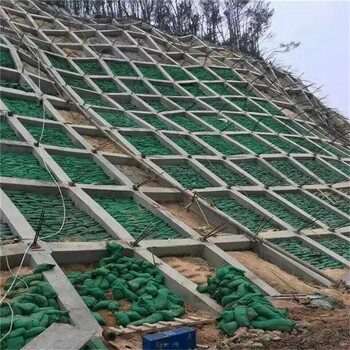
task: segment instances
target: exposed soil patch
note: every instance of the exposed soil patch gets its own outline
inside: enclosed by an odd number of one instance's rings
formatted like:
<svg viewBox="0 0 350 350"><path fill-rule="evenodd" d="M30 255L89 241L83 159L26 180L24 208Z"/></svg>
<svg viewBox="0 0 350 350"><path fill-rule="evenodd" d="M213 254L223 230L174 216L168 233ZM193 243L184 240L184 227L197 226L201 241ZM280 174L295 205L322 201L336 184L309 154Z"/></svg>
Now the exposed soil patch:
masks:
<svg viewBox="0 0 350 350"><path fill-rule="evenodd" d="M94 136L88 135L82 135L85 140L91 144L94 148L98 149L98 151L116 153L120 153L125 154L125 152L113 142L112 141L107 139L108 138Z"/></svg>
<svg viewBox="0 0 350 350"><path fill-rule="evenodd" d="M0 276L0 292L2 296L5 292L3 288L6 282L9 277L12 277L12 274L8 270L6 271L1 271ZM25 266L21 268L18 277L19 277L22 275L29 274L33 272L33 269ZM12 273L15 274L17 273L18 267L14 267L16 268L12 268ZM5 266L1 267L4 269L7 267Z"/></svg>
<svg viewBox="0 0 350 350"><path fill-rule="evenodd" d="M55 23L51 23L51 22L38 19L34 19L34 20L40 29L56 29L55 25L53 24Z"/></svg>
<svg viewBox="0 0 350 350"><path fill-rule="evenodd" d="M57 110L64 119L67 124L89 125L91 125L91 123L84 115L79 112L75 111L58 109L56 108Z"/></svg>
<svg viewBox="0 0 350 350"><path fill-rule="evenodd" d="M40 70L40 73L38 69L38 68L31 65L29 63L23 62L23 66L24 70L28 72L47 79L48 78L47 74Z"/></svg>
<svg viewBox="0 0 350 350"><path fill-rule="evenodd" d="M147 180L148 179L153 177L154 175L150 173L151 174L147 174L147 172L135 166L126 165L122 165L116 164L115 167L119 170L126 176L134 183L137 184ZM146 184L142 186L150 187L161 187L161 185L156 179L146 183Z"/></svg>
<svg viewBox="0 0 350 350"><path fill-rule="evenodd" d="M203 235L207 234L209 231L215 227L212 225L208 225L206 221L205 221L203 217L189 210L188 211L184 210L184 205L179 202L161 202L160 204L167 210L177 218L182 221L200 234Z"/></svg>
<svg viewBox="0 0 350 350"><path fill-rule="evenodd" d="M324 273L333 278L337 280L344 280L344 275L347 275L345 274L350 272L345 268L342 269L329 269L323 270Z"/></svg>
<svg viewBox="0 0 350 350"><path fill-rule="evenodd" d="M81 50L73 49L66 47L62 48L61 48L65 53L67 56L72 58L77 57L83 57L85 56L83 51Z"/></svg>
<svg viewBox="0 0 350 350"><path fill-rule="evenodd" d="M161 259L184 276L193 282L200 285L207 283L207 279L211 277L215 274L215 269L210 266L204 259L197 257L184 256L180 257L164 257Z"/></svg>
<svg viewBox="0 0 350 350"><path fill-rule="evenodd" d="M252 272L264 281L281 293L291 293L292 291L297 293L304 294L313 293L318 290L313 286L311 286L300 280L296 277L284 271L277 266L266 261L258 257L254 252L250 251L239 251L235 252L227 252L245 266Z"/></svg>

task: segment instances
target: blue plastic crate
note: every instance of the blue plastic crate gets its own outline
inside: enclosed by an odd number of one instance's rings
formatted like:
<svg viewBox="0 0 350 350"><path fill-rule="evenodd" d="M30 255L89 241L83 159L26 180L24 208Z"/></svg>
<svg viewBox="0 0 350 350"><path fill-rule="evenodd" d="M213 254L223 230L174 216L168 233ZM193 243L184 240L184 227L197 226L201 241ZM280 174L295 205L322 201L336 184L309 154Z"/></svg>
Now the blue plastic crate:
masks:
<svg viewBox="0 0 350 350"><path fill-rule="evenodd" d="M183 327L177 329L161 332L156 333L147 335L143 337L143 350L183 350L194 349L196 346L196 329L189 327Z"/></svg>

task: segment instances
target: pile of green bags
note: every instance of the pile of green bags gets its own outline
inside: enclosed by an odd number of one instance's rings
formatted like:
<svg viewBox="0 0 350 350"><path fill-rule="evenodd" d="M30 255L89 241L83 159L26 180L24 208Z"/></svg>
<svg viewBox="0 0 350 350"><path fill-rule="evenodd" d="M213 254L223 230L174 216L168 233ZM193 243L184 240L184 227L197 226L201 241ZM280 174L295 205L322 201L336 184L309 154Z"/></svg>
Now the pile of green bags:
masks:
<svg viewBox="0 0 350 350"><path fill-rule="evenodd" d="M7 303L2 303L0 307L0 324L1 338L5 337L1 343L0 348L13 350L20 349L49 327L52 323L69 323L68 312L60 310L57 300L57 294L50 284L44 280L42 272L52 269L55 265L47 264L41 264L34 269L33 273L19 276L7 296L8 301L14 313L14 318L12 323L11 310ZM9 277L5 284L4 289L8 290L13 281L13 277ZM25 283L30 287L27 290Z"/></svg>
<svg viewBox="0 0 350 350"><path fill-rule="evenodd" d="M250 326L257 329L291 331L295 328L295 322L287 318L287 314L286 310L275 308L262 294L259 289L247 281L244 276L245 272L232 266L226 266L217 270L216 275L208 279L208 286L198 286L197 290L202 293L209 293L209 295L225 308L218 318L218 328L230 336L232 336L239 327L246 327Z"/></svg>
<svg viewBox="0 0 350 350"><path fill-rule="evenodd" d="M133 325L137 326L146 323L156 323L160 321L171 321L185 313L183 300L163 286L163 282L164 276L149 262L139 259L123 256L123 247L116 243L107 243L107 249L109 256L100 260L98 268L88 272L79 272L73 271L68 273L67 276L85 303L89 308L100 325L105 325L105 320L98 311L104 309L114 312L117 323L122 326ZM128 311L119 311L119 305L118 301L125 299L131 303L131 309ZM110 295L110 291L114 299L107 298L106 295Z"/></svg>

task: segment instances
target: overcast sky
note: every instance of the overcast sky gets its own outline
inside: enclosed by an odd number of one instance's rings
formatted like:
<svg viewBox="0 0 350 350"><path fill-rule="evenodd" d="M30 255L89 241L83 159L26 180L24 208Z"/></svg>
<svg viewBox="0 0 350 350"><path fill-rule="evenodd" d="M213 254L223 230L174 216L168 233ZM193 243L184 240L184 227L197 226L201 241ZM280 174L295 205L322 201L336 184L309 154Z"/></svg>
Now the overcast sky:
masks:
<svg viewBox="0 0 350 350"><path fill-rule="evenodd" d="M292 41L301 41L300 46L290 53L279 54L275 56L278 62L287 66L292 65L294 71L300 74L304 72L303 78L313 82L318 86L324 85L322 89L322 96L327 95L327 104L331 107L335 107L346 116L350 117L349 94L350 96L349 79L350 72L349 67L350 57L349 53L350 45L349 23L350 13L350 1L341 1L335 0L329 1L271 0L271 5L275 10L270 31L276 35L267 42L262 43L262 47L267 49L278 47L280 43L286 43Z"/></svg>

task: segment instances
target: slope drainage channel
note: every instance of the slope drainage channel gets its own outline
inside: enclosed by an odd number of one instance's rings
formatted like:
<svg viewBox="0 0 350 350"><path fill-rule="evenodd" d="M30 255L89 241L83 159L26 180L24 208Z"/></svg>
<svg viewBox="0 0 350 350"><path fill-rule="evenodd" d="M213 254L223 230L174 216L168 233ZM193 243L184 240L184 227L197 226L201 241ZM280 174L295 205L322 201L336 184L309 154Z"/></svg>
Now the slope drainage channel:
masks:
<svg viewBox="0 0 350 350"><path fill-rule="evenodd" d="M110 214L121 225L128 231L130 235L136 238L143 234L147 235L146 239L163 239L178 238L182 236L167 223L155 215L149 210L137 203L131 198L118 198L94 197L94 200Z"/></svg>
<svg viewBox="0 0 350 350"><path fill-rule="evenodd" d="M283 294L287 294L292 292L304 294L313 293L317 291L317 289L310 286L303 281L292 275L284 271L276 265L266 261L260 257L252 251L227 251L227 253L237 260L257 276L279 292Z"/></svg>
<svg viewBox="0 0 350 350"><path fill-rule="evenodd" d="M68 197L64 196L64 201L66 212L66 216L65 223L60 232L56 234L59 230L62 224L63 218L63 209L61 195L55 195L43 194L32 192L5 190L5 192L21 212L33 229L36 229L41 216L42 211L45 211L39 238L51 241L100 241L112 239L108 233L92 218L84 212L74 206L73 202Z"/></svg>
<svg viewBox="0 0 350 350"><path fill-rule="evenodd" d="M272 224L251 209L247 208L233 199L228 197L218 196L208 196L207 200L211 203L218 209L250 230L256 234L260 232L270 231L277 229Z"/></svg>
<svg viewBox="0 0 350 350"><path fill-rule="evenodd" d="M73 182L78 183L84 184L107 185L115 185L117 181L110 179L96 163L90 158L82 158L69 155L52 155L52 157L55 161L67 174Z"/></svg>
<svg viewBox="0 0 350 350"><path fill-rule="evenodd" d="M52 181L52 179L48 172L42 167L41 167L39 162L34 156L31 152L21 153L2 150L0 153L0 163L1 167L0 172L1 177L7 177L22 178L36 180Z"/></svg>
<svg viewBox="0 0 350 350"><path fill-rule="evenodd" d="M159 140L155 137L151 135L135 136L129 135L125 135L126 140L132 144L136 149L144 155L148 156L151 155L172 155L173 153L167 148L161 144Z"/></svg>
<svg viewBox="0 0 350 350"><path fill-rule="evenodd" d="M316 268L324 272L330 276L345 272L341 263L321 252L313 248L297 238L285 239L271 240L271 242L282 249L298 258Z"/></svg>
<svg viewBox="0 0 350 350"><path fill-rule="evenodd" d="M178 165L170 164L164 164L159 166L166 172L184 187L190 189L200 189L208 187L213 187L214 185L207 180L197 171L191 166L187 164L176 164Z"/></svg>
<svg viewBox="0 0 350 350"><path fill-rule="evenodd" d="M298 193L292 192L287 193L280 193L281 196L310 215L310 219L313 220L317 219L324 223L333 229L350 225L349 220L344 219L324 206L316 200L308 196L307 194L299 192Z"/></svg>
<svg viewBox="0 0 350 350"><path fill-rule="evenodd" d="M1 316L1 334L3 339L1 343L1 349L7 350L20 349L30 342L37 336L55 323L69 323L69 312L60 309L57 297L58 295L52 286L44 278L43 272L52 269L55 265L47 264L36 265L34 270L28 267L22 267L19 275L10 292L7 296L7 302L2 303L0 308ZM9 289L13 282L13 278L9 272L1 271L1 294L4 295ZM10 304L14 314L14 318L12 322L11 310L8 304Z"/></svg>

